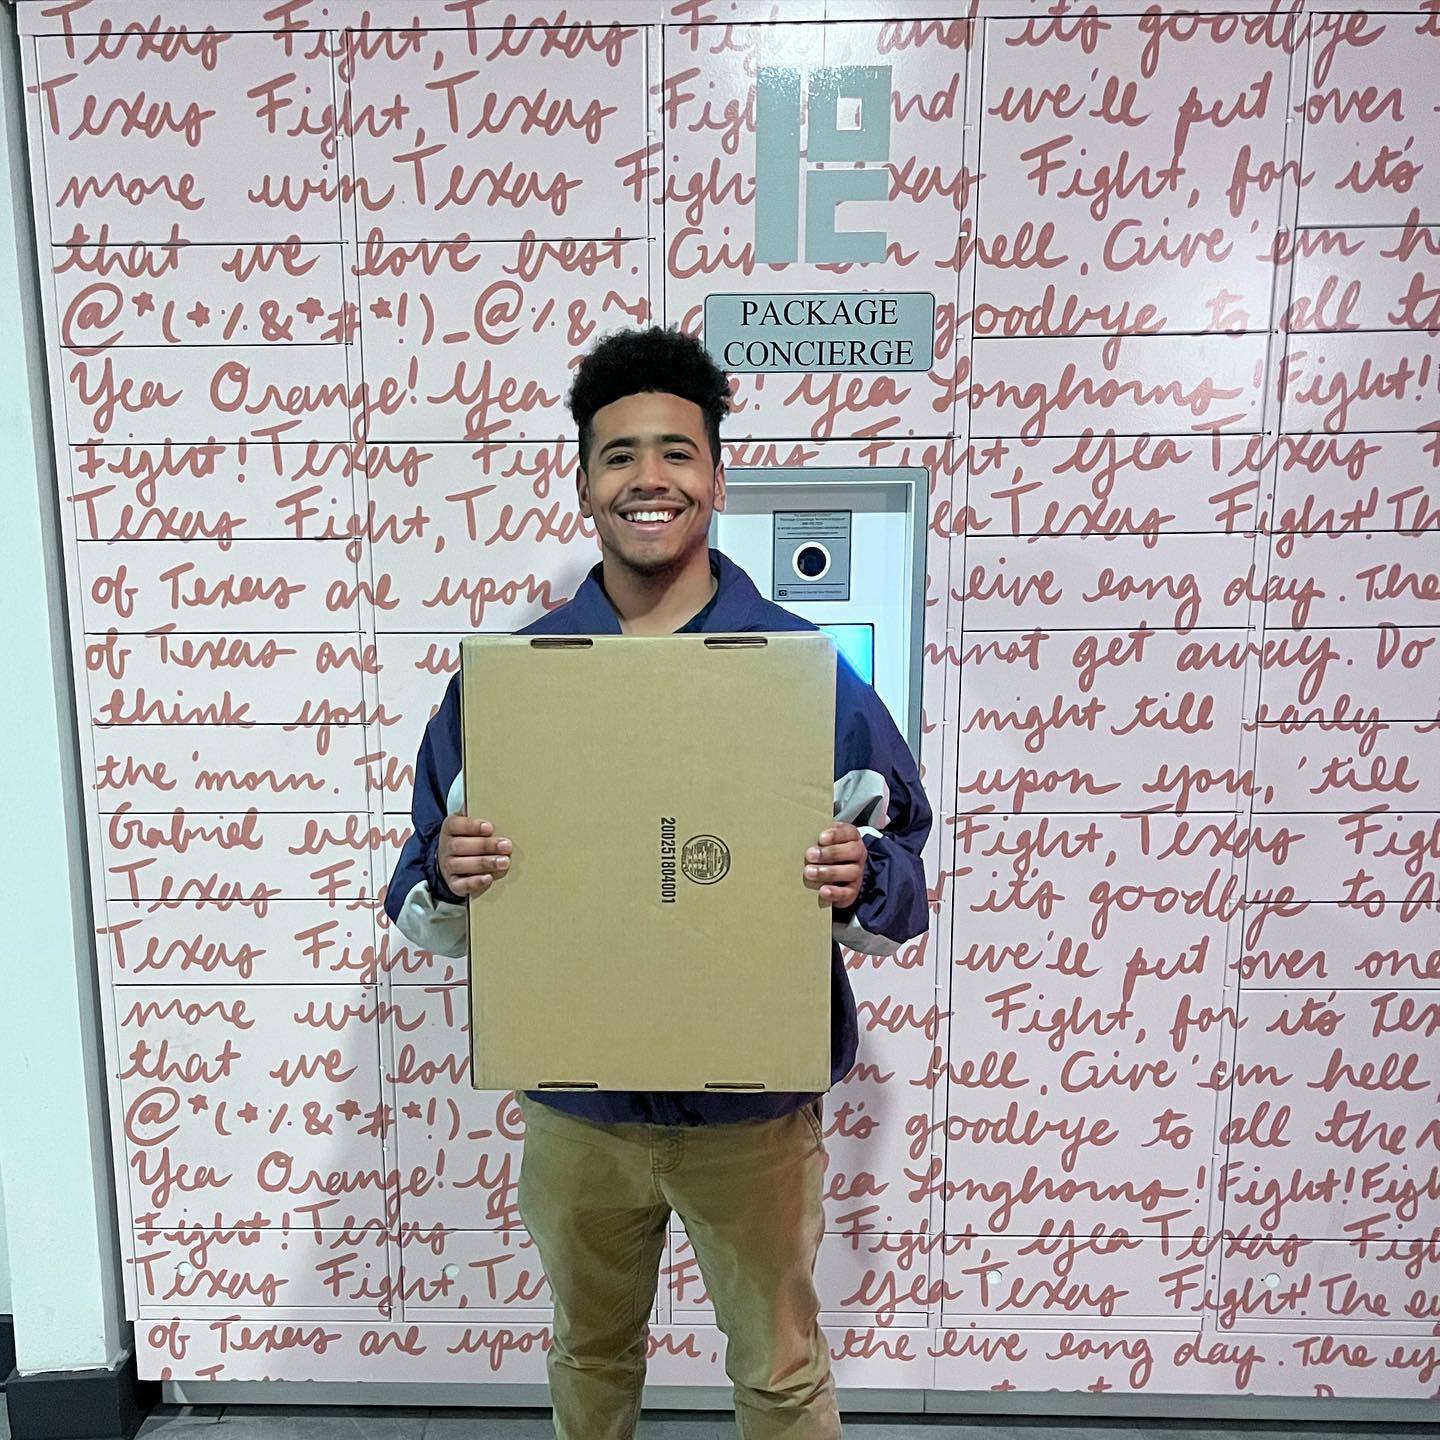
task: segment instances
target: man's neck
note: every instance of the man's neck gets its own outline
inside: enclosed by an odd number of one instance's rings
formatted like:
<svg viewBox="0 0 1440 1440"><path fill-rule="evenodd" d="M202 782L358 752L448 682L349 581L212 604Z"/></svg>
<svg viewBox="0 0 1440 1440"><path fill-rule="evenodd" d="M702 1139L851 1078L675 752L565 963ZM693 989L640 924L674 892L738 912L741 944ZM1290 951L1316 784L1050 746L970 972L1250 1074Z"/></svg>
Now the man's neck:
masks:
<svg viewBox="0 0 1440 1440"><path fill-rule="evenodd" d="M602 577L605 590L618 615L623 634L658 635L673 633L697 614L712 598L719 585L711 571L708 548L702 548L688 560L682 570L652 576L642 575L612 561L609 555L602 556Z"/></svg>

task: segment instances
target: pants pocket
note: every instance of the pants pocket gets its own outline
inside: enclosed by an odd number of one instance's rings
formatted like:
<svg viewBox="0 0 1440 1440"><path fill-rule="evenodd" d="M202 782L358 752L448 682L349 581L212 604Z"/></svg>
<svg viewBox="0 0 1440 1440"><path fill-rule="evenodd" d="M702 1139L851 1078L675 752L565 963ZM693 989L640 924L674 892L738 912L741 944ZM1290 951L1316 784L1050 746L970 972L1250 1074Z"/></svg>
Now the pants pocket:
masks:
<svg viewBox="0 0 1440 1440"><path fill-rule="evenodd" d="M809 1125L817 1144L822 1148L824 1147L823 1111L823 1101L821 1097L801 1107L803 1114Z"/></svg>

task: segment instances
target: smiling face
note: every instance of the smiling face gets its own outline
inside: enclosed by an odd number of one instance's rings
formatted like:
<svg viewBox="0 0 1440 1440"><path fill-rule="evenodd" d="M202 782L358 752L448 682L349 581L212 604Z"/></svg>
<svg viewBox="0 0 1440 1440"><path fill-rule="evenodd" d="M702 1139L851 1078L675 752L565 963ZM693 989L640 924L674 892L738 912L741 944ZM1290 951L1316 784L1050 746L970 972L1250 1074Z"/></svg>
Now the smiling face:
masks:
<svg viewBox="0 0 1440 1440"><path fill-rule="evenodd" d="M589 452L577 481L581 514L594 521L606 559L646 578L683 571L698 553L707 553L711 513L724 505L723 469L713 461L703 413L697 404L666 392L639 392L621 398L594 412Z"/></svg>

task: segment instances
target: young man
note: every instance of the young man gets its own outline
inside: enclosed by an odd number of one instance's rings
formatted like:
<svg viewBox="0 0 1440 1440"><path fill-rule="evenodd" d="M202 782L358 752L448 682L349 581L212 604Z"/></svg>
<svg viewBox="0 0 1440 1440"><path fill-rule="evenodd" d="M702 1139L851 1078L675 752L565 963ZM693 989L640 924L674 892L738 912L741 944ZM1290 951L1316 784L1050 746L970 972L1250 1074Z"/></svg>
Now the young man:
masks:
<svg viewBox="0 0 1440 1440"><path fill-rule="evenodd" d="M526 1126L518 1204L554 1292L554 1334L547 1364L558 1440L630 1440L638 1417L646 1364L647 1327L670 1213L683 1221L723 1332L741 1436L829 1440L841 1431L812 1274L823 1227L821 1187L825 1164L820 1097L805 1094L549 1093L521 1097ZM659 328L610 335L581 362L568 402L580 433L579 509L596 527L602 557L571 601L520 632L548 634L650 634L814 629L810 623L764 600L741 569L707 545L712 513L725 499L718 426L728 409L728 382L695 339ZM832 910L835 941L867 953L886 954L927 928L929 915L921 853L932 819L912 757L875 692L842 663L837 666L834 822L796 862L796 880ZM466 953L466 899L504 881L510 850L505 817L468 814L462 789L458 679L452 681L419 751L412 813L414 829L389 884L386 911L412 943L450 956ZM856 1009L837 945L832 945L832 1084L853 1068L858 1044ZM632 736L597 736L594 752L576 763L603 763L607 746L649 743L643 730ZM603 837L603 817L576 816Z"/></svg>

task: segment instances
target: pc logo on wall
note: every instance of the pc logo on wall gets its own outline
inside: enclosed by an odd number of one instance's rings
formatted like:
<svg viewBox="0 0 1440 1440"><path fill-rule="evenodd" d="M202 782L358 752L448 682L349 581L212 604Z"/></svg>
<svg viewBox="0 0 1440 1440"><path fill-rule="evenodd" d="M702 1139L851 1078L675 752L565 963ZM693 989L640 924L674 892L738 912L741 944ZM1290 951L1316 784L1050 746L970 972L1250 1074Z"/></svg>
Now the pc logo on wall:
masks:
<svg viewBox="0 0 1440 1440"><path fill-rule="evenodd" d="M890 66L836 66L803 71L789 67L761 67L757 77L756 126L755 260L765 263L866 263L884 260L887 238L883 231L842 231L835 228L838 207L848 201L884 201L888 196L892 82ZM881 162L878 168L851 168L858 162ZM822 169L825 164L844 165L843 169Z"/></svg>
<svg viewBox="0 0 1440 1440"><path fill-rule="evenodd" d="M846 66L803 69L785 66L762 67L757 71L754 259L758 264L871 264L886 260L888 236L884 230L841 228L846 202L885 202L891 193L890 151L893 91L891 66ZM895 373L928 371L934 364L935 298L930 292L830 291L713 293L705 297L704 344L728 373Z"/></svg>

